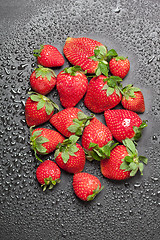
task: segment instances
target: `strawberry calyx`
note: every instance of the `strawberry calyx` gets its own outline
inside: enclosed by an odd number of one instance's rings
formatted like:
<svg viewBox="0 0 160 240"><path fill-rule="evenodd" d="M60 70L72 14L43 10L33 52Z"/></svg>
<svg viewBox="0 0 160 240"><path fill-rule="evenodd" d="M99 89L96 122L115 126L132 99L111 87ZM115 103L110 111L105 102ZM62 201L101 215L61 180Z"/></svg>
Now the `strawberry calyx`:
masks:
<svg viewBox="0 0 160 240"><path fill-rule="evenodd" d="M59 111L59 108L57 104L55 103L50 99L43 95L35 92L28 92L28 94L29 94L32 101L38 102L37 106L37 110L39 110L43 108L45 105L45 110L48 116L49 115L54 111L54 107L55 108Z"/></svg>
<svg viewBox="0 0 160 240"><path fill-rule="evenodd" d="M90 201L94 199L98 193L100 193L104 187L103 185L100 189L99 183L97 188L93 190L93 194L89 195L88 194L87 201Z"/></svg>
<svg viewBox="0 0 160 240"><path fill-rule="evenodd" d="M116 76L111 76L108 78L103 79L104 82L108 82L103 86L102 90L107 90L106 92L107 96L109 96L113 94L115 90L116 92L116 93L120 98L120 93L122 93L122 84L119 83L123 81L122 80L120 77Z"/></svg>
<svg viewBox="0 0 160 240"><path fill-rule="evenodd" d="M125 146L129 155L122 159L122 163L119 168L125 171L130 171L130 176L134 176L137 172L139 170L142 176L143 174L144 164L147 164L148 160L146 157L142 156L138 156L138 152L135 146L135 145L131 139L127 138L126 139L122 141L124 146Z"/></svg>
<svg viewBox="0 0 160 240"><path fill-rule="evenodd" d="M41 185L41 186L43 189L44 192L47 188L49 186L50 191L56 184L56 183L60 183L60 179L59 178L54 180L53 180L51 176L49 176L49 177L44 179L44 184Z"/></svg>
<svg viewBox="0 0 160 240"><path fill-rule="evenodd" d="M87 150L85 149L86 158L90 161L97 160L97 161L101 161L101 160L106 158L110 158L110 154L112 149L116 146L118 145L118 143L114 143L114 141L112 140L110 141L105 145L103 147L99 147L99 145L95 143L90 142L89 147L90 148L92 148L92 150Z"/></svg>
<svg viewBox="0 0 160 240"><path fill-rule="evenodd" d="M136 141L140 139L142 135L142 131L146 126L147 128L147 120L143 120L141 125L139 127L135 126L133 126L133 131L134 129L135 134L133 138L130 138L134 141Z"/></svg>
<svg viewBox="0 0 160 240"><path fill-rule="evenodd" d="M122 94L128 102L129 97L134 98L136 97L134 93L137 92L141 91L142 90L136 87L134 87L132 86L134 85L130 84L126 86L122 89Z"/></svg>
<svg viewBox="0 0 160 240"><path fill-rule="evenodd" d="M50 82L51 78L52 77L56 77L56 75L54 71L52 69L46 68L40 65L37 66L39 67L35 69L36 78L40 77L41 75L43 79L45 76Z"/></svg>
<svg viewBox="0 0 160 240"><path fill-rule="evenodd" d="M36 57L41 57L40 52L41 54L41 52L44 47L44 45L40 45L40 49L37 49L33 50L33 55Z"/></svg>
<svg viewBox="0 0 160 240"><path fill-rule="evenodd" d="M117 61L122 60L123 61L127 59L129 57L118 56L113 58Z"/></svg>
<svg viewBox="0 0 160 240"><path fill-rule="evenodd" d="M109 66L107 60L107 48L104 45L100 46L96 46L94 51L94 55L90 57L87 57L95 61L98 61L98 66L95 72L96 76L98 76L102 74L105 74L103 75L108 76L109 68Z"/></svg>
<svg viewBox="0 0 160 240"><path fill-rule="evenodd" d="M67 68L66 67L63 71L63 73L67 73L71 75L72 76L76 76L77 71L78 72L82 72L80 73L86 74L87 72L87 70L85 71L82 70L81 66L77 65L75 65L75 66Z"/></svg>
<svg viewBox="0 0 160 240"><path fill-rule="evenodd" d="M42 162L44 162L36 155L39 154L43 155L47 154L47 150L43 145L43 143L49 142L50 141L46 138L42 136L40 136L42 132L42 130L38 130L33 132L33 130L34 126L30 127L30 141L31 149L34 151L36 159Z"/></svg>
<svg viewBox="0 0 160 240"><path fill-rule="evenodd" d="M71 125L67 128L69 132L70 131L72 133L73 133L78 136L82 135L82 133L85 127L89 125L90 124L90 120L94 118L94 114L92 114L89 116L88 116L82 112L80 110L77 115L78 116L78 120L77 118L73 119L73 124Z"/></svg>
<svg viewBox="0 0 160 240"><path fill-rule="evenodd" d="M117 52L113 49L112 49L108 51L107 54L107 61L109 62L113 57L117 57L118 56Z"/></svg>
<svg viewBox="0 0 160 240"><path fill-rule="evenodd" d="M76 143L79 139L80 138L74 135L72 135L67 139L66 139L61 143L58 144L56 148L58 149L55 151L54 158L55 158L60 154L58 153L62 153L61 157L62 157L64 163L67 163L68 159L69 161L70 156L76 156L75 154L79 149L78 147L77 149Z"/></svg>

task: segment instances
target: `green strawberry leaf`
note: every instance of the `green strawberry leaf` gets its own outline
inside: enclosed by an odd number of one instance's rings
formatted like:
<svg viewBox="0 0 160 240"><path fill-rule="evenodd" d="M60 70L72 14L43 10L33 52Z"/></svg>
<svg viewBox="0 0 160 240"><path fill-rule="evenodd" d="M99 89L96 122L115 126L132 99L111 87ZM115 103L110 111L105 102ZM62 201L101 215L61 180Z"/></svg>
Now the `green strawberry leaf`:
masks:
<svg viewBox="0 0 160 240"><path fill-rule="evenodd" d="M40 54L42 50L44 47L44 45L40 45L40 49L37 49L33 50L33 55L36 57L40 57L41 55Z"/></svg>
<svg viewBox="0 0 160 240"><path fill-rule="evenodd" d="M138 166L139 170L141 173L142 176L143 174L143 172L144 166L142 162L140 162Z"/></svg>
<svg viewBox="0 0 160 240"><path fill-rule="evenodd" d="M71 145L69 148L69 152L75 153L75 152L79 151L79 148L75 145Z"/></svg>
<svg viewBox="0 0 160 240"><path fill-rule="evenodd" d="M69 138L69 141L70 139L72 144L73 142L73 144L77 142L79 139L79 137L75 135L71 135Z"/></svg>
<svg viewBox="0 0 160 240"><path fill-rule="evenodd" d="M107 96L109 96L113 94L114 92L114 88L110 87L108 87L107 90Z"/></svg>
<svg viewBox="0 0 160 240"><path fill-rule="evenodd" d="M34 139L39 136L42 132L42 130L37 130L39 131L34 131L32 135L31 133L31 138L35 138Z"/></svg>
<svg viewBox="0 0 160 240"><path fill-rule="evenodd" d="M41 99L40 95L31 95L30 97L32 101L39 102Z"/></svg>
<svg viewBox="0 0 160 240"><path fill-rule="evenodd" d="M65 151L61 153L63 154L61 155L64 163L68 163L67 162L69 159L69 153Z"/></svg>
<svg viewBox="0 0 160 240"><path fill-rule="evenodd" d="M38 153L43 154L45 154L47 150L46 148L41 145L43 144L36 144L36 151L37 149Z"/></svg>
<svg viewBox="0 0 160 240"><path fill-rule="evenodd" d="M47 115L49 115L53 112L51 111L54 111L54 107L51 103L46 101L45 104L45 108Z"/></svg>
<svg viewBox="0 0 160 240"><path fill-rule="evenodd" d="M107 64L109 64L107 62L105 63L101 61L102 62L99 62L98 66L98 70L99 68L101 73L100 74L98 73L99 74L98 76L96 71L96 74L98 77L102 72L103 75L108 76L108 68Z"/></svg>
<svg viewBox="0 0 160 240"><path fill-rule="evenodd" d="M128 57L118 56L116 57L115 58L116 61L121 60L126 60L127 58Z"/></svg>
<svg viewBox="0 0 160 240"><path fill-rule="evenodd" d="M79 129L79 125L80 124L76 123L72 125L71 125L67 128L69 132L70 131L72 133L77 133L75 132Z"/></svg>
<svg viewBox="0 0 160 240"><path fill-rule="evenodd" d="M127 138L124 140L122 140L123 144L126 146L127 150L128 152L128 150L133 154L135 154L137 151L135 147L135 145L131 139Z"/></svg>
<svg viewBox="0 0 160 240"><path fill-rule="evenodd" d="M142 124L138 127L137 126L133 126L133 129L135 133L134 138L133 136L132 140L136 141L140 139L142 135L142 131L146 126L147 128L147 123L146 125L147 120L143 120Z"/></svg>
<svg viewBox="0 0 160 240"><path fill-rule="evenodd" d="M45 105L45 101L42 99L38 102L37 106L37 110L38 110L42 109Z"/></svg>
<svg viewBox="0 0 160 240"><path fill-rule="evenodd" d="M90 201L94 199L98 193L99 193L103 190L104 186L103 185L100 189L99 183L98 186L94 191L93 189L93 194L92 194L87 197L87 201Z"/></svg>
<svg viewBox="0 0 160 240"><path fill-rule="evenodd" d="M45 137L41 136L40 136L35 139L37 145L38 144L42 144L50 141Z"/></svg>
<svg viewBox="0 0 160 240"><path fill-rule="evenodd" d="M139 161L141 161L145 164L149 163L148 162L148 158L147 158L143 156L139 156Z"/></svg>
<svg viewBox="0 0 160 240"><path fill-rule="evenodd" d="M132 170L130 173L130 175L131 177L136 175L136 174L138 170L138 166L137 168Z"/></svg>
<svg viewBox="0 0 160 240"><path fill-rule="evenodd" d="M54 159L56 159L60 152L60 151L61 150L57 149L54 154Z"/></svg>

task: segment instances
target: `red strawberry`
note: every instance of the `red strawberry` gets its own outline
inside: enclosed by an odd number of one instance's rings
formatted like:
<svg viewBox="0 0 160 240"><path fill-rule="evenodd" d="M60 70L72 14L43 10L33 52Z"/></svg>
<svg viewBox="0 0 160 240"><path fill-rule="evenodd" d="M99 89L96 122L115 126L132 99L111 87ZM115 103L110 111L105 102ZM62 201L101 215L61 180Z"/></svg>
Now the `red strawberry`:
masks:
<svg viewBox="0 0 160 240"><path fill-rule="evenodd" d="M128 139L127 139L123 141L123 145L119 145L117 146L111 151L110 158L101 160L101 171L104 176L105 177L110 179L119 180L123 180L135 175L139 169L141 173L142 176L143 174L143 163L147 164L147 158L142 156L138 156L138 153L132 140Z"/></svg>
<svg viewBox="0 0 160 240"><path fill-rule="evenodd" d="M48 185L51 190L57 182L58 184L60 181L61 172L59 166L58 168L57 164L50 160L47 160L45 161L39 165L36 172L36 176L38 181L41 185L43 187L43 191L45 191L47 187Z"/></svg>
<svg viewBox="0 0 160 240"><path fill-rule="evenodd" d="M31 126L30 131L31 135L30 140L31 148L34 150L36 158L37 156L37 154L42 154L40 155L48 154L52 152L56 149L57 144L62 142L65 138L59 133L53 130L45 128L38 128L34 130L33 129ZM38 160L40 160L39 157Z"/></svg>
<svg viewBox="0 0 160 240"><path fill-rule="evenodd" d="M86 124L89 124L89 120L93 118L93 116L90 117L84 114L80 109L72 107L73 108L68 108L61 111L53 115L51 119L50 118L50 123L62 134L67 137L69 137L74 134L78 135L82 135L82 132Z"/></svg>
<svg viewBox="0 0 160 240"><path fill-rule="evenodd" d="M70 107L74 107L83 97L87 89L88 83L87 77L85 75L82 71L80 66L73 66L75 67L66 68L58 74L57 79L57 88L62 106L66 108Z"/></svg>
<svg viewBox="0 0 160 240"><path fill-rule="evenodd" d="M117 76L123 79L126 76L130 69L130 63L128 59L124 57L117 56L117 57L112 58L109 62L109 68L112 75Z"/></svg>
<svg viewBox="0 0 160 240"><path fill-rule="evenodd" d="M91 121L89 125L85 127L85 128L82 135L82 144L83 148L87 150L91 150L91 148L89 148L90 142L95 143L99 145L99 147L102 147L110 141L112 140L112 135L110 131L107 126L106 126L102 123L96 118L94 117Z"/></svg>
<svg viewBox="0 0 160 240"><path fill-rule="evenodd" d="M101 43L95 40L88 38L83 37L79 38L72 38L70 37L66 39L66 42L63 51L66 57L69 61L72 64L81 66L82 70L87 70L87 73L96 73L96 75L100 75L102 72L104 75L108 75L108 62L105 61L107 57L107 50L105 46Z"/></svg>
<svg viewBox="0 0 160 240"><path fill-rule="evenodd" d="M141 136L141 132L143 128L147 126L145 121L142 122L141 118L138 115L138 114L132 111L121 109L117 109L115 110L109 110L104 113L106 123L112 134L115 139L120 142L125 139L128 138L133 138L134 140L138 140Z"/></svg>
<svg viewBox="0 0 160 240"><path fill-rule="evenodd" d="M38 58L37 59L38 64L39 64L45 67L58 67L63 65L64 63L64 58L60 52L59 52L57 48L51 45L40 45L40 49L37 49L33 51L34 53L33 55Z"/></svg>
<svg viewBox="0 0 160 240"><path fill-rule="evenodd" d="M83 172L81 173L74 174L73 179L73 188L75 193L77 197L84 201L88 201L93 200L98 193L104 188L100 186L102 185L101 184L98 178L93 175L92 175L88 173Z"/></svg>
<svg viewBox="0 0 160 240"><path fill-rule="evenodd" d="M35 92L29 92L30 96L27 100L25 106L25 113L26 121L28 126L36 126L46 122L50 119L54 112L54 108L55 108L59 109L57 105L48 98L46 96L39 94Z"/></svg>
<svg viewBox="0 0 160 240"><path fill-rule="evenodd" d="M129 110L137 112L142 113L145 111L145 107L144 98L142 93L140 89L135 87L134 88L132 84L131 84L127 85L127 86L123 88L123 96L121 102L124 108Z"/></svg>
<svg viewBox="0 0 160 240"><path fill-rule="evenodd" d="M53 70L49 69L50 68L45 68L40 65L33 71L33 72L30 77L30 83L33 90L43 95L45 95L49 93L52 90L56 84L56 76Z"/></svg>
<svg viewBox="0 0 160 240"><path fill-rule="evenodd" d="M69 139L64 140L63 142L58 144L57 149L55 153L55 160L59 167L66 171L70 173L76 173L80 172L84 169L85 161L85 153L83 149L80 144L76 143L79 138L78 136L72 135L74 136L70 136Z"/></svg>
<svg viewBox="0 0 160 240"><path fill-rule="evenodd" d="M122 79L118 77L113 77L107 78L103 75L100 75L100 76L92 78L90 82L89 81L88 89L86 95L84 99L84 103L86 107L90 110L95 113L100 113L112 108L119 104L119 103L121 100L121 95L120 88L118 84L118 83L122 81Z"/></svg>

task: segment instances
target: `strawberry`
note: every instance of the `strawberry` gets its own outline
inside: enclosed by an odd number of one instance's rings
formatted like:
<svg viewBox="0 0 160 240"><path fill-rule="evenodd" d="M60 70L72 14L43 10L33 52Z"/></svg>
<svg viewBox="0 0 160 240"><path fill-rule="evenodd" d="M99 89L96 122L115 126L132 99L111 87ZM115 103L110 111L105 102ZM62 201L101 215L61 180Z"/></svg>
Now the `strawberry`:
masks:
<svg viewBox="0 0 160 240"><path fill-rule="evenodd" d="M119 145L117 146L111 151L110 158L101 160L101 171L104 177L115 180L123 180L135 175L136 174L138 170L142 173L140 174L143 175L143 170L144 166L143 163L147 164L148 159L147 158L143 156L139 156L134 144L131 139L128 138L122 141L124 145Z"/></svg>
<svg viewBox="0 0 160 240"><path fill-rule="evenodd" d="M84 172L80 173L78 173L74 174L73 179L73 188L75 193L77 197L84 201L89 201L93 200L100 191L105 187L102 186L101 188L101 184L98 178L95 176L91 174Z"/></svg>
<svg viewBox="0 0 160 240"><path fill-rule="evenodd" d="M33 131L33 127L31 127L30 130L30 141L31 147L34 151L35 155L38 160L40 160L37 155L38 154L42 155L51 153L52 152L56 149L57 144L62 142L65 138L59 133L53 130L45 128L38 128L34 130Z"/></svg>
<svg viewBox="0 0 160 240"><path fill-rule="evenodd" d="M32 73L30 77L30 83L33 90L43 95L45 95L49 93L54 87L56 84L56 76L53 70L46 68L42 67L44 66L38 65L38 69L37 67Z"/></svg>
<svg viewBox="0 0 160 240"><path fill-rule="evenodd" d="M29 92L29 94L32 94L28 98L25 105L25 115L26 121L28 126L36 126L46 122L50 119L54 112L54 108L60 109L59 108L54 102L53 103L50 99L43 95L39 94L35 92Z"/></svg>
<svg viewBox="0 0 160 240"><path fill-rule="evenodd" d="M48 185L51 190L57 182L58 184L60 181L61 172L59 166L58 168L57 164L50 160L45 160L44 162L39 165L36 171L36 176L38 181L41 185L42 188L43 186L43 191L45 191L47 187Z"/></svg>
<svg viewBox="0 0 160 240"><path fill-rule="evenodd" d="M113 57L109 62L109 69L112 75L117 76L123 79L126 76L130 69L130 63L128 59L124 57L120 56L116 56L118 57Z"/></svg>
<svg viewBox="0 0 160 240"><path fill-rule="evenodd" d="M57 79L57 88L62 106L66 108L70 107L74 107L83 97L87 89L88 83L87 77L85 75L82 71L80 66L73 66L75 67L66 68L58 74Z"/></svg>
<svg viewBox="0 0 160 240"><path fill-rule="evenodd" d="M80 172L84 169L85 161L85 153L83 149L80 144L76 143L79 138L79 137L73 135L68 138L70 139L65 139L63 142L58 144L57 149L55 152L55 155L54 155L56 163L60 166L59 167L66 171L70 173L76 173Z"/></svg>
<svg viewBox="0 0 160 240"><path fill-rule="evenodd" d="M104 75L100 75L91 79L88 86L87 92L84 99L84 103L86 107L90 110L95 113L100 113L112 108L119 104L120 100L121 102L121 96L120 87L119 83L123 80L121 78L112 76L110 78L106 78Z"/></svg>
<svg viewBox="0 0 160 240"><path fill-rule="evenodd" d="M61 111L55 114L51 117L50 122L60 133L67 137L69 137L74 134L79 135L77 136L82 135L82 132L85 126L89 124L91 118L92 120L93 116L94 115L89 116L85 115L80 109L72 107L73 108L68 108Z"/></svg>
<svg viewBox="0 0 160 240"><path fill-rule="evenodd" d="M127 110L123 109L118 109L114 110L106 110L104 114L106 123L112 134L115 139L120 142L125 139L127 138L131 138L135 140L138 140L141 136L141 132L143 128L147 126L145 121L142 122L141 118L138 115L138 114L132 111Z"/></svg>
<svg viewBox="0 0 160 240"><path fill-rule="evenodd" d="M124 108L129 110L137 112L142 113L145 111L145 107L144 98L142 93L140 89L136 87L132 87L134 86L131 84L130 84L125 87L124 87L122 91L123 91L123 96L121 102Z"/></svg>
<svg viewBox="0 0 160 240"><path fill-rule="evenodd" d="M69 37L66 40L63 51L66 57L72 65L77 65L81 66L82 70L87 71L87 73L92 73L90 74L96 73L96 75L100 75L101 73L107 76L108 74L108 62L106 61L107 55L107 48L101 43L95 40L86 37L74 38Z"/></svg>
<svg viewBox="0 0 160 240"><path fill-rule="evenodd" d="M102 123L96 118L94 117L91 121L89 125L85 127L85 128L82 135L82 145L85 150L91 150L91 148L89 148L89 146L91 142L97 144L98 144L99 147L101 147L108 143L108 142L112 140L112 135L110 131L107 126L106 126Z"/></svg>
<svg viewBox="0 0 160 240"><path fill-rule="evenodd" d="M51 45L40 45L40 49L37 49L33 51L35 57L37 57L37 63L45 67L58 67L63 65L64 63L64 58L60 52L59 52L57 48Z"/></svg>

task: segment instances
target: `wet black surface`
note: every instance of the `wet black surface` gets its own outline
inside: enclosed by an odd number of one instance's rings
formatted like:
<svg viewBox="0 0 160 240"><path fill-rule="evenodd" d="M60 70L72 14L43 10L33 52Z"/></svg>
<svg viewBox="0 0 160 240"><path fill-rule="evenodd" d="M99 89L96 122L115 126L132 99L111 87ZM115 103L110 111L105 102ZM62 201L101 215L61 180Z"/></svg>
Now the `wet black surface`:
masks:
<svg viewBox="0 0 160 240"><path fill-rule="evenodd" d="M89 239L122 240L129 239L158 240L160 232L159 226L160 222L159 214L160 198L160 155L159 151L160 141L160 31L159 17L160 13L160 6L159 1L142 0L136 1L100 1L96 0L84 1L43 1L34 0L24 1L16 0L0 2L0 16L1 20L0 27L1 40L0 45L0 69L1 127L0 131L1 141L0 181L1 195L0 203L1 212L0 216L1 226L1 240L26 240L31 239L35 240L64 239L80 239L85 240ZM40 186L36 180L35 172L39 163L35 159L28 143L29 139L29 130L25 123L24 108L28 90L30 90L29 77L36 65L36 61L32 54L33 49L38 47L42 43L54 44L61 53L67 36L86 36L100 41L110 49L115 48L120 55L128 56L131 63L130 72L124 80L124 85L131 83L142 89L147 107L145 113L140 115L142 119L148 119L148 124L138 145L139 153L148 157L148 164L145 168L143 176L137 175L133 178L126 181L116 182L105 179L100 172L99 162L87 162L84 171L88 172L97 176L105 188L92 202L84 203L75 197L72 187L72 175L62 171L61 183L56 186L52 191L47 190L43 193ZM60 105L56 89L47 95ZM87 113L82 100L77 106ZM97 117L104 123L104 116L100 113ZM62 69L57 69L56 73L70 64L66 61ZM50 124L46 122L45 127L52 128ZM49 155L49 159L53 159L53 155Z"/></svg>

